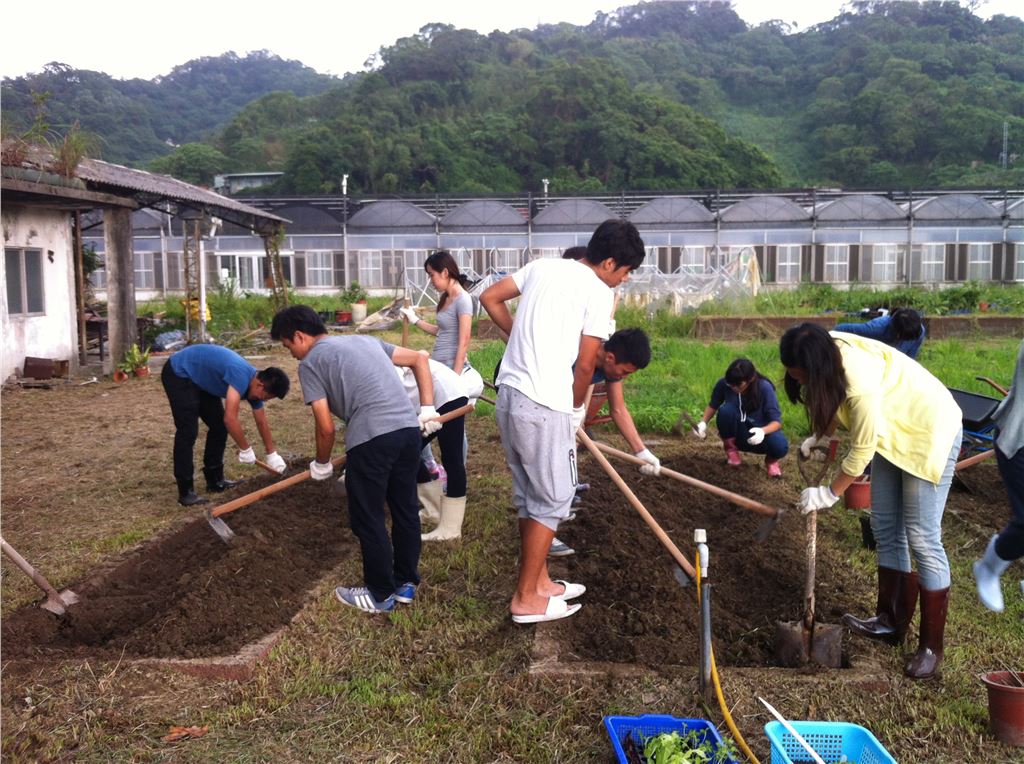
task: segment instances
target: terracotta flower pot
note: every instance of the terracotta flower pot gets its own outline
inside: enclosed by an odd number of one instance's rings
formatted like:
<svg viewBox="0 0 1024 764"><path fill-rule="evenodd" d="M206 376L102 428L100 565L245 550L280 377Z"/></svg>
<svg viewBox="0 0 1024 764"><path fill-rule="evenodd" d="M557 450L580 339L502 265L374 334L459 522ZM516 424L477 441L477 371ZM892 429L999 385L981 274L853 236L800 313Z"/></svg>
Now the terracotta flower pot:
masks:
<svg viewBox="0 0 1024 764"><path fill-rule="evenodd" d="M1024 688L1018 684L1018 679L1009 671L993 671L979 675L981 680L987 688L990 723L990 729L997 739L1011 746L1024 746Z"/></svg>
<svg viewBox="0 0 1024 764"><path fill-rule="evenodd" d="M150 368L147 366L141 366L134 369L133 372L136 377L146 377L150 375Z"/></svg>
<svg viewBox="0 0 1024 764"><path fill-rule="evenodd" d="M870 477L866 477L862 475L852 484L846 490L843 497L846 508L851 509L868 509L871 505L871 490Z"/></svg>
<svg viewBox="0 0 1024 764"><path fill-rule="evenodd" d="M128 373L120 369L118 369L113 372L112 378L114 382L121 383L125 381L129 378Z"/></svg>

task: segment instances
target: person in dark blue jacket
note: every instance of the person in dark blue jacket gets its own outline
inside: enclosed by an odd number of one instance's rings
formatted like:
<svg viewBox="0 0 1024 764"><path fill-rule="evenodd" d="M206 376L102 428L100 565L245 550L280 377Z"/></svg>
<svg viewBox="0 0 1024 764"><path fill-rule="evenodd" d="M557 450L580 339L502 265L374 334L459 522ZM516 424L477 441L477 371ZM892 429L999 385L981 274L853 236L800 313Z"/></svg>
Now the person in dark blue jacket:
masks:
<svg viewBox="0 0 1024 764"><path fill-rule="evenodd" d="M926 334L924 325L920 315L916 310L909 308L898 308L890 313L863 323L843 323L835 325L834 330L877 340L893 347L911 358L916 359Z"/></svg>
<svg viewBox="0 0 1024 764"><path fill-rule="evenodd" d="M725 376L716 383L709 403L693 433L703 440L706 436L708 423L717 411L716 422L730 466L741 466L740 451L764 454L768 477L782 477L779 461L788 453L789 443L782 431L781 413L774 385L758 372L749 359L740 358L733 361L726 370Z"/></svg>

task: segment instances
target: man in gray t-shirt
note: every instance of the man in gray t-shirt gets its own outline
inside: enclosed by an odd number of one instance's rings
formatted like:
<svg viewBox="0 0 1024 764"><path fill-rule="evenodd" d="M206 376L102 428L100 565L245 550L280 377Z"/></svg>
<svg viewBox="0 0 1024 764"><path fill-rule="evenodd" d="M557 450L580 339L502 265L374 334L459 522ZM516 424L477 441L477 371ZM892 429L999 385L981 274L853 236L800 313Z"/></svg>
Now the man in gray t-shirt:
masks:
<svg viewBox="0 0 1024 764"><path fill-rule="evenodd" d="M373 613L390 612L397 602L412 603L419 580L417 568L421 545L416 484L421 436L441 429L433 403L433 386L427 358L419 353L363 336L329 337L319 316L307 305L294 305L275 314L270 332L299 362L299 376L306 404L312 407L315 423L316 458L310 465L311 478L322 481L332 476L331 454L336 436L332 414L347 422L345 483L351 528L361 544L365 587L337 587L335 594L342 603ZM421 407L417 417L393 366L411 366L419 386ZM391 512L392 532L389 538L384 509L385 501Z"/></svg>

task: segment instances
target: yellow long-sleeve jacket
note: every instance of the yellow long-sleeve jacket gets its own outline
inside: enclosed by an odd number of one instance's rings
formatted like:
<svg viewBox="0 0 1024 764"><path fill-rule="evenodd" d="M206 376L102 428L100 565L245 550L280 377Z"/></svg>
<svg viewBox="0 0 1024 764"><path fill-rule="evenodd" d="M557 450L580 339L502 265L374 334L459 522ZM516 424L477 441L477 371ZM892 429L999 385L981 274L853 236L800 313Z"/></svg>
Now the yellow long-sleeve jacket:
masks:
<svg viewBox="0 0 1024 764"><path fill-rule="evenodd" d="M905 472L936 484L940 481L955 437L962 424L962 413L947 388L925 368L896 349L877 341L841 332L830 332L840 349L847 383L847 397L838 409L836 419L851 435L851 449L841 465L843 472L856 476L862 474L876 452Z"/></svg>

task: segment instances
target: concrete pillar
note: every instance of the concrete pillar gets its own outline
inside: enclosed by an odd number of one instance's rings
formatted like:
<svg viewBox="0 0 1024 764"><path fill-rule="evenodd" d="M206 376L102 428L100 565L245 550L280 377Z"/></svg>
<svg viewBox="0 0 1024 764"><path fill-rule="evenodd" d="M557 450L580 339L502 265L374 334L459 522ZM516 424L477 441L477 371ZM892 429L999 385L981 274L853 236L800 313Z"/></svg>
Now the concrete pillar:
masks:
<svg viewBox="0 0 1024 764"><path fill-rule="evenodd" d="M104 368L104 373L110 373L122 359L127 348L137 341L136 305L135 298L131 209L110 207L104 210L104 222L108 304L107 309L109 352Z"/></svg>

